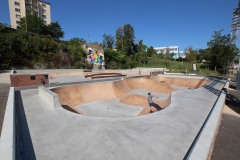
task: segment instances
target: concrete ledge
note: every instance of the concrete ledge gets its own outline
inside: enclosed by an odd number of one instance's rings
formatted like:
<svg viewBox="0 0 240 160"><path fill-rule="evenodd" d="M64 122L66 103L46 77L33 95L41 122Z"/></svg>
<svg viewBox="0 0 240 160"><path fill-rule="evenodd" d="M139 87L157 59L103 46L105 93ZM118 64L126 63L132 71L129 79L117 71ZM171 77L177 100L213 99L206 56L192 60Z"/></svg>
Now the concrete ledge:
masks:
<svg viewBox="0 0 240 160"><path fill-rule="evenodd" d="M60 100L58 95L47 88L43 87L44 86L39 86L38 91L39 89L39 94L44 100L48 102L53 109L56 108L57 108L61 107Z"/></svg>
<svg viewBox="0 0 240 160"><path fill-rule="evenodd" d="M14 74L14 70L11 70L10 74Z"/></svg>
<svg viewBox="0 0 240 160"><path fill-rule="evenodd" d="M195 76L197 74L193 74L179 73L170 73L166 72L163 74L172 75L186 75Z"/></svg>
<svg viewBox="0 0 240 160"><path fill-rule="evenodd" d="M5 113L3 124L0 141L0 159L7 160L12 160L16 159L15 152L16 146L15 123L15 100L14 87L11 87L9 91L8 99L6 108Z"/></svg>
<svg viewBox="0 0 240 160"><path fill-rule="evenodd" d="M219 97L216 103L215 104L214 108L210 114L210 115L206 123L201 132L188 156L187 155L186 159L195 160L207 160L211 151L212 147L218 128L219 124L221 120L222 110L224 106L226 97L226 94L222 92ZM227 82L225 86L225 88L228 88L229 86L229 82Z"/></svg>

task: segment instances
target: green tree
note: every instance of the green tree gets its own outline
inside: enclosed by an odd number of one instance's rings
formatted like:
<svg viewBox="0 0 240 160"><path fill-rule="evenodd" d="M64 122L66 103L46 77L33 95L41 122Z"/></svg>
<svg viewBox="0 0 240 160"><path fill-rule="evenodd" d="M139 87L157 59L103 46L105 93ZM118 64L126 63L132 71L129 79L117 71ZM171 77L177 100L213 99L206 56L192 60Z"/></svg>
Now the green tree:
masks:
<svg viewBox="0 0 240 160"><path fill-rule="evenodd" d="M113 49L115 41L115 40L114 36L109 35L105 34L103 36L103 47L104 49L107 48Z"/></svg>
<svg viewBox="0 0 240 160"><path fill-rule="evenodd" d="M135 36L134 29L130 24L126 24L122 27L119 27L116 31L116 43L115 45L117 50L120 51L121 51L128 56L133 55L134 55L137 50L136 48L137 48L135 44Z"/></svg>
<svg viewBox="0 0 240 160"><path fill-rule="evenodd" d="M149 57L153 57L153 55L156 55L156 51L153 46L149 46L151 47L147 48L147 56Z"/></svg>
<svg viewBox="0 0 240 160"><path fill-rule="evenodd" d="M109 69L119 69L121 67L119 63L121 56L118 56L118 51L113 50L109 48L107 48L104 50L105 60L106 68Z"/></svg>
<svg viewBox="0 0 240 160"><path fill-rule="evenodd" d="M199 61L205 60L209 61L210 60L210 56L211 56L208 49L200 49L199 52Z"/></svg>
<svg viewBox="0 0 240 160"><path fill-rule="evenodd" d="M123 27L118 27L116 31L116 37L115 35L116 39L116 40L115 44L116 48L118 51L122 51L124 46L124 36Z"/></svg>
<svg viewBox="0 0 240 160"><path fill-rule="evenodd" d="M134 48L135 36L134 29L130 24L126 24L126 26L125 24L123 28L124 36L124 45L123 50L129 57L129 55L133 55L134 53Z"/></svg>
<svg viewBox="0 0 240 160"><path fill-rule="evenodd" d="M13 38L11 33L9 34L4 33L0 33L0 47L1 45L0 50L0 69L11 69L11 66L13 57L12 57L14 53L12 46L13 44Z"/></svg>
<svg viewBox="0 0 240 160"><path fill-rule="evenodd" d="M58 22L54 22L50 24L51 25L46 26L46 29L45 34L49 34L50 35L54 38L59 39L64 37L64 33L59 23Z"/></svg>
<svg viewBox="0 0 240 160"><path fill-rule="evenodd" d="M86 57L86 55L84 51L82 46L86 43L86 41L82 39L78 38L74 38L67 41L65 42L66 46L64 50L65 52L68 56L67 63L70 69L71 68L89 68L89 66L87 62L85 61Z"/></svg>
<svg viewBox="0 0 240 160"><path fill-rule="evenodd" d="M20 22L17 28L18 30L22 30L30 32L39 34L43 34L44 33L46 28L44 22L38 17L34 15L27 15L26 17L22 17L20 20ZM27 20L27 24L26 22Z"/></svg>
<svg viewBox="0 0 240 160"><path fill-rule="evenodd" d="M48 25L45 25L43 21L38 17L34 15L27 15L27 16L20 19L20 22L17 28L19 30L23 30L29 32L38 34L43 35L49 35L54 38L59 39L64 37L64 33L59 23L58 22L54 22ZM27 24L26 22L27 19Z"/></svg>
<svg viewBox="0 0 240 160"><path fill-rule="evenodd" d="M196 51L193 50L192 47L190 47L188 48L186 54L187 52L186 57L187 61L189 64L193 64L196 60Z"/></svg>
<svg viewBox="0 0 240 160"><path fill-rule="evenodd" d="M143 44L143 40L140 40L137 45L137 52L142 52L146 51L147 47L147 46Z"/></svg>
<svg viewBox="0 0 240 160"><path fill-rule="evenodd" d="M214 69L222 72L224 69L224 73L225 71L227 66L235 59L239 52L239 51L236 46L237 45L231 44L231 39L229 34L227 35L222 35L222 32L223 30L219 31L215 31L213 35L211 40L208 43L208 48L210 56L211 66L212 68L216 68Z"/></svg>

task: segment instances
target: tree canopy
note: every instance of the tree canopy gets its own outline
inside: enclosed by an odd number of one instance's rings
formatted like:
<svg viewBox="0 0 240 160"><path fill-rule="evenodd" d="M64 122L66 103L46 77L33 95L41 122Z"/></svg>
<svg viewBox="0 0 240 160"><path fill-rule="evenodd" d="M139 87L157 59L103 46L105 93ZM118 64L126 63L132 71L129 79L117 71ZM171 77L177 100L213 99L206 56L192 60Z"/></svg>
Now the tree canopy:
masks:
<svg viewBox="0 0 240 160"><path fill-rule="evenodd" d="M228 65L233 62L237 55L238 55L239 51L235 44L231 44L231 39L230 34L226 35L222 35L222 29L221 31L217 31L213 34L212 38L208 43L208 50L209 56L208 54L209 59L211 62L211 67L216 69L220 71L225 70Z"/></svg>
<svg viewBox="0 0 240 160"><path fill-rule="evenodd" d="M108 48L113 49L115 41L115 40L114 36L109 35L105 34L103 36L103 48Z"/></svg>
<svg viewBox="0 0 240 160"><path fill-rule="evenodd" d="M43 21L38 17L34 15L27 15L26 17L22 17L20 20L20 22L17 28L18 30L22 30L25 31L42 35L49 35L54 38L59 39L64 37L64 32L63 32L61 27L59 23L58 22L54 22L48 25L45 25ZM27 20L27 24L26 22Z"/></svg>
<svg viewBox="0 0 240 160"><path fill-rule="evenodd" d="M54 22L46 26L41 19L35 16L28 16L20 20L20 24L16 30L11 29L4 25L0 25L0 65L1 69L9 69L13 67L20 68L36 68L40 67L49 68L91 68L91 65L88 64L86 60L86 54L82 46L87 43L85 40L77 37L69 40L60 40L64 35L62 28L58 22ZM108 34L104 34L102 44L94 42L102 47L103 45L106 68L111 69L118 69L120 68L125 69L140 66L150 66L159 65L160 62L166 67L170 67L173 56L168 49L165 54L157 54L155 49L151 46L149 47L144 44L142 39L136 42L134 28L131 24L126 24L116 29L115 36ZM222 35L222 31L216 31L208 43L208 49L193 50L191 46L187 51L186 59L188 63L192 63L196 61L204 59L208 61L212 69L216 68L219 71L223 71L229 64L233 62L240 50L235 45L231 43L230 35Z"/></svg>

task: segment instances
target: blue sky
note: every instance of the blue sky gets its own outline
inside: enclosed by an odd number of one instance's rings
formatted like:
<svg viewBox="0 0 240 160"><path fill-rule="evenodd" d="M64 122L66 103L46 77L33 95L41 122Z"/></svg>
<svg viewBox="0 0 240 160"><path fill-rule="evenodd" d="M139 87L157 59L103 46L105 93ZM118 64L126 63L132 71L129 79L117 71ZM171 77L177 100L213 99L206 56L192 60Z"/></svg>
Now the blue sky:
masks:
<svg viewBox="0 0 240 160"><path fill-rule="evenodd" d="M64 40L65 38L67 40L76 37L82 38L88 41L88 34L91 42L102 42L104 33L114 35L117 28L126 24L131 24L135 30L136 41L141 40L148 46L155 46L153 47L178 45L182 51L189 46L191 46L195 49L206 48L207 44L214 32L223 29L223 34L229 34L231 30L231 22L233 9L237 7L238 0L74 0L70 1L58 0L44 0L47 2L51 3L51 14L52 22L59 22L65 34ZM8 0L0 0L0 23L5 23L10 24L8 4Z"/></svg>

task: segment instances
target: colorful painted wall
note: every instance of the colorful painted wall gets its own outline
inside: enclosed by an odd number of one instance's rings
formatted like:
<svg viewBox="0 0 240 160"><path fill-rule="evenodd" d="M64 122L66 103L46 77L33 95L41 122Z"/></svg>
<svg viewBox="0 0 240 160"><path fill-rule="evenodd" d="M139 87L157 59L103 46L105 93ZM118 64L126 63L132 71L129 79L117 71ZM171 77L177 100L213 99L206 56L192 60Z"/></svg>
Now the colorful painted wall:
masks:
<svg viewBox="0 0 240 160"><path fill-rule="evenodd" d="M103 48L99 45L95 44L87 44L83 46L85 47L84 48L86 53L86 59L89 63L97 65L105 65L105 61Z"/></svg>

